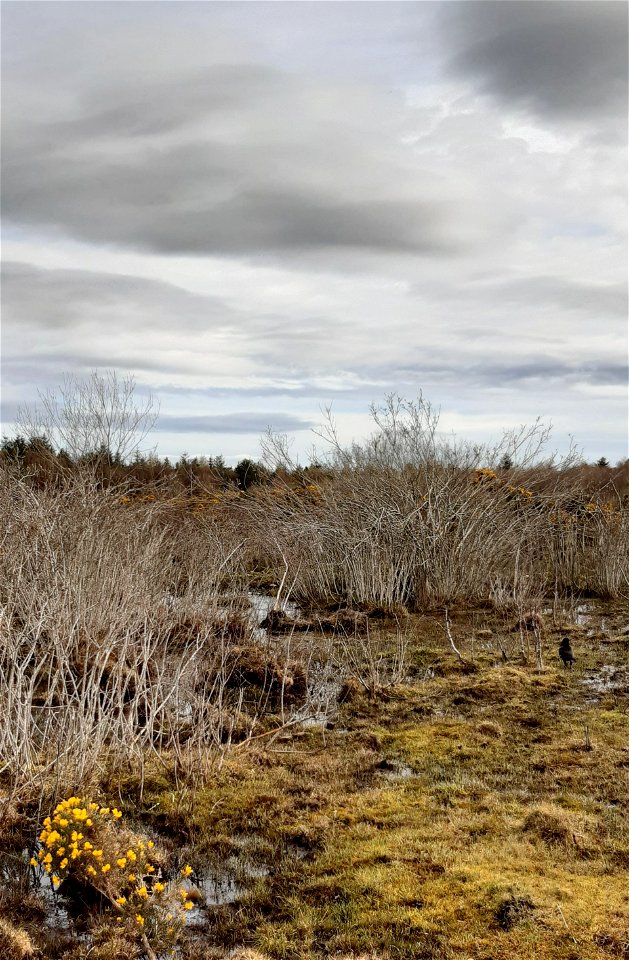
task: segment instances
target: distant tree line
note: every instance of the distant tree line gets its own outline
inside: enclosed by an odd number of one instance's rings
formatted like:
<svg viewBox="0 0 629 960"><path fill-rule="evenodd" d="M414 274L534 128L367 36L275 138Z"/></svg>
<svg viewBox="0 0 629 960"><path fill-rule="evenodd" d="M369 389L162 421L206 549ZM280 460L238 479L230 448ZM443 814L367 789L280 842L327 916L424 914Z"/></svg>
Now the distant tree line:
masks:
<svg viewBox="0 0 629 960"><path fill-rule="evenodd" d="M530 429L512 432L493 454L464 444L444 447L437 435L438 415L423 398L412 404L391 396L383 408L371 408L378 434L362 448L341 449L332 417L320 435L327 443L332 453L326 467L314 462L304 469L289 457L287 437L269 435L263 445L265 463L245 456L232 468L221 455L191 457L183 452L175 463L152 452L143 452L142 445L157 422L159 406L151 392L139 393L133 375L94 371L83 379L66 374L59 387L39 392L36 405L18 409L15 436L3 438L0 444L0 461L17 469L35 485L52 485L74 471L89 470L103 486L126 482L140 486L165 485L188 491L230 488L245 492L283 478L305 485L338 471L371 470L378 466L403 470L418 460L425 463L432 460L459 470L481 466L484 458L504 476L534 461L546 441L548 432L538 422ZM627 491L629 460L612 468L604 455L590 467L572 455L560 467L583 471L584 488L598 489L610 483Z"/></svg>

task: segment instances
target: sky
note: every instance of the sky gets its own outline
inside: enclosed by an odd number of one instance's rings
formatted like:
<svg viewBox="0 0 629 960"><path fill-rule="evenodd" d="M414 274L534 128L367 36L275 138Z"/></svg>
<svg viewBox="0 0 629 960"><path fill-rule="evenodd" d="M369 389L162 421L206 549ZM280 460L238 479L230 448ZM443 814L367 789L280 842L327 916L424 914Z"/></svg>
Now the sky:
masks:
<svg viewBox="0 0 629 960"><path fill-rule="evenodd" d="M66 372L80 377L95 369L135 375L139 395L152 392L161 405L158 427L149 440L161 456L257 457L265 429L290 435L293 456L306 464L325 410L331 408L342 441L362 438L371 432L369 407L393 392L409 399L422 395L441 412L440 429L480 443L540 417L553 425L552 447L564 452L572 436L587 460L628 457L627 151L627 4L621 0L394 2L4 2L2 6L2 425L10 436L17 408L60 382Z"/></svg>

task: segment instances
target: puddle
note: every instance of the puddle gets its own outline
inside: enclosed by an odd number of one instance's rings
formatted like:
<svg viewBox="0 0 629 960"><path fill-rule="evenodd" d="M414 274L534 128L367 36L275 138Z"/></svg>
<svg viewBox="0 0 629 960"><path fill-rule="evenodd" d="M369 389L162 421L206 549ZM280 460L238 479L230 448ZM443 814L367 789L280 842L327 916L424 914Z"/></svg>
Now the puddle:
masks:
<svg viewBox="0 0 629 960"><path fill-rule="evenodd" d="M9 894L22 896L35 895L38 899L42 915L42 925L50 931L67 931L80 940L86 940L85 932L77 928L70 910L63 896L54 889L50 876L40 866L34 867L30 865L30 850L24 849L20 852L6 852L0 862L0 885Z"/></svg>
<svg viewBox="0 0 629 960"><path fill-rule="evenodd" d="M195 895L191 897L195 905L186 918L186 926L198 931L205 926L207 919L206 914L209 909L225 906L236 903L245 896L257 880L262 880L271 874L270 858L274 861L279 854L283 860L304 861L310 855L310 846L303 847L298 841L287 841L280 851L271 852L256 836L243 835L233 837L233 841L239 852L229 856L219 864L208 865L206 869L184 881L182 885L201 898L197 901Z"/></svg>
<svg viewBox="0 0 629 960"><path fill-rule="evenodd" d="M263 620L276 605L276 598L271 596L254 591L250 591L247 595L247 597L258 624ZM289 600L283 601L280 600L279 609L288 616L295 618L299 615L300 609L296 604Z"/></svg>
<svg viewBox="0 0 629 960"><path fill-rule="evenodd" d="M40 879L40 886L33 888L43 903L46 914L46 924L51 929L71 932L77 939L82 941L90 938L85 931L79 929L71 912L62 894L56 892L48 875L43 873Z"/></svg>
<svg viewBox="0 0 629 960"><path fill-rule="evenodd" d="M250 618L252 626L252 635L255 640L260 641L267 640L269 635L267 629L261 625L272 610L277 609L290 618L296 620L300 613L300 608L290 600L281 601L276 605L276 597L249 590L247 597L250 608Z"/></svg>
<svg viewBox="0 0 629 960"><path fill-rule="evenodd" d="M269 866L242 862L230 857L223 866L208 869L198 880L196 886L203 894L206 906L220 906L236 902L246 893L252 881L266 877L269 873Z"/></svg>
<svg viewBox="0 0 629 960"><path fill-rule="evenodd" d="M621 690L629 690L629 671L623 668L608 665L603 667L595 673L592 673L582 679L581 683L587 687L592 691L598 693L603 693Z"/></svg>
<svg viewBox="0 0 629 960"><path fill-rule="evenodd" d="M376 769L377 774L389 780L404 780L412 778L415 775L411 767L396 760L383 759L377 764Z"/></svg>
<svg viewBox="0 0 629 960"><path fill-rule="evenodd" d="M162 599L162 604L170 611L179 610L183 613L199 617L208 616L212 619L223 617L227 618L236 610L244 614L249 620L254 638L259 639L267 637L267 631L259 626L260 624L276 606L276 597L267 595L256 591L249 591L243 594L226 594L208 604L207 600L191 601L187 599L184 606L180 599L171 594L165 594ZM301 609L293 602L289 600L281 600L276 608L291 618L297 618Z"/></svg>
<svg viewBox="0 0 629 960"><path fill-rule="evenodd" d="M599 632L603 632L608 628L609 622L609 618L594 603L582 603L570 608L562 608L558 610L550 606L543 608L542 613L545 616L557 615L579 627L587 630L587 635L589 636Z"/></svg>
<svg viewBox="0 0 629 960"><path fill-rule="evenodd" d="M16 895L36 894L41 906L42 926L52 932L63 932L71 936L73 941L87 942L91 938L81 923L77 924L71 903L53 887L51 879L41 867L31 867L30 862L30 851L24 850L20 853L9 853L0 860L0 886ZM198 928L206 923L204 913L205 909L235 903L245 895L255 880L268 876L270 869L266 863L257 864L232 855L222 864L209 868L201 874L179 884L202 896L186 918L186 927ZM302 858L302 851L290 850L286 853Z"/></svg>

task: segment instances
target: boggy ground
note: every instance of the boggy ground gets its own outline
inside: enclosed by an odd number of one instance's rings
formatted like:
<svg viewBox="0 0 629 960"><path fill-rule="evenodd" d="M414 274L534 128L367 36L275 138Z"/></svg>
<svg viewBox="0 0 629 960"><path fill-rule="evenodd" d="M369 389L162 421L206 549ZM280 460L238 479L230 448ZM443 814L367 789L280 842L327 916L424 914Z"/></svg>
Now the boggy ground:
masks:
<svg viewBox="0 0 629 960"><path fill-rule="evenodd" d="M484 611L451 611L452 631L466 662L461 664L447 646L442 615L409 617L402 625L408 644L404 681L368 692L360 679L344 684L344 701L329 726L294 727L230 752L208 785L175 783L150 766L145 773L141 802L137 775L122 775L122 801L143 828L192 864L200 878L213 871L231 877L229 903L198 907L181 955L186 960L237 957L310 960L326 957L432 960L495 960L538 957L548 960L589 960L629 956L629 610L617 605L611 611L600 608L578 624L547 615L544 620L544 671L519 660L520 637L512 620ZM108 958L138 956L129 944L46 943L22 910L20 921L45 957ZM383 624L370 637L382 657L399 642L399 625ZM572 671L564 669L556 654L559 638L568 632L578 661ZM120 789L120 772L102 779L103 794Z"/></svg>

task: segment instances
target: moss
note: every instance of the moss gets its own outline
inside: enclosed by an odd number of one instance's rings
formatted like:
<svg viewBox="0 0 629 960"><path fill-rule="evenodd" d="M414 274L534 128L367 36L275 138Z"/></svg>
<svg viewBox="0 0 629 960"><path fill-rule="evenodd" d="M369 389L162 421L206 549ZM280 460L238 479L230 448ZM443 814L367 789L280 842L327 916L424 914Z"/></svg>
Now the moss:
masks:
<svg viewBox="0 0 629 960"><path fill-rule="evenodd" d="M624 955L629 918L626 872L629 861L629 794L626 783L629 720L621 702L593 702L576 669L569 675L551 661L557 638L547 629L548 669L542 673L482 654L473 674L463 672L445 651L442 625L429 617L416 617L409 626L408 680L365 695L360 683L340 705L334 730L297 729L268 744L263 741L229 751L201 785L172 776L172 759L166 753L146 764L143 794L138 774L122 774L122 793L140 823L159 834L176 857L185 855L200 873L208 865L230 871L245 891L239 902L209 909L202 944L186 944L183 960L221 960L231 955L246 960L319 960L333 956L347 960L529 960L597 960ZM594 669L609 661L611 650L596 645L579 653ZM484 611L488 644L505 642L504 625ZM265 867L269 875L251 877L245 868L252 863ZM582 750L587 725L593 750ZM112 791L119 770L106 781ZM456 618L462 634L466 613Z"/></svg>

